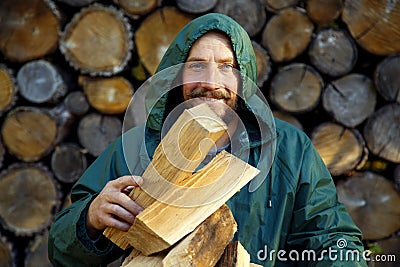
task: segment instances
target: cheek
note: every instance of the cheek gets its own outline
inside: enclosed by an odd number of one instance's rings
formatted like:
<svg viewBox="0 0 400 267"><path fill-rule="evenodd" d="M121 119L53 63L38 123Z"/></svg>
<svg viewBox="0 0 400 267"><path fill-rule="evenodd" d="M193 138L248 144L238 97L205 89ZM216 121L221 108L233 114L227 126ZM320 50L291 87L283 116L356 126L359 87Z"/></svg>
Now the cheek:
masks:
<svg viewBox="0 0 400 267"><path fill-rule="evenodd" d="M195 84L193 83L185 83L182 85L182 89L183 95L184 100L188 100L190 98L186 95L190 92L195 88Z"/></svg>

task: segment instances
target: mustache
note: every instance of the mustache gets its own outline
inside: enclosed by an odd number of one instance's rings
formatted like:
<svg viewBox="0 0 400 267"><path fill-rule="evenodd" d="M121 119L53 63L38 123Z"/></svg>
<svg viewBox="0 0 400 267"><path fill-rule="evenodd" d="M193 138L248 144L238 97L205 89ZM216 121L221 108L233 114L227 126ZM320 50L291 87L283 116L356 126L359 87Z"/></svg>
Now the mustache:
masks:
<svg viewBox="0 0 400 267"><path fill-rule="evenodd" d="M211 91L203 88L197 88L186 94L186 95L191 98L204 97L220 99L224 99L228 100L231 99L231 94L230 96L229 92L224 89L220 89Z"/></svg>

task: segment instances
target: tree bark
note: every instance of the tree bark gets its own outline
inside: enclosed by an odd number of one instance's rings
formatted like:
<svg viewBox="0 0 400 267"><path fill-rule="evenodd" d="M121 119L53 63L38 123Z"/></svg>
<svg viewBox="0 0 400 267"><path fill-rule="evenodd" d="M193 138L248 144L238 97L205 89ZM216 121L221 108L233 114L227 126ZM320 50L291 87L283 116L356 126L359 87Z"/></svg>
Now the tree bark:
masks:
<svg viewBox="0 0 400 267"><path fill-rule="evenodd" d="M6 112L16 103L17 97L17 89L16 82L14 78L13 73L9 68L2 64L0 64L0 115L1 115Z"/></svg>

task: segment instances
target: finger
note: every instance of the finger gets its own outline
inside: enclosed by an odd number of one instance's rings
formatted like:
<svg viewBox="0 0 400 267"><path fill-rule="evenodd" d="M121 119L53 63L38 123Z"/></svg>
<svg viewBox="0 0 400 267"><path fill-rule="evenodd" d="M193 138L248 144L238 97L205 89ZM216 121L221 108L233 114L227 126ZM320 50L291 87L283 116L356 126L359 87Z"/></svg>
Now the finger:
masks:
<svg viewBox="0 0 400 267"><path fill-rule="evenodd" d="M115 217L121 221L125 222L131 225L134 222L136 215L135 215L129 211L122 207L118 205L112 205L110 206L110 210L109 212Z"/></svg>
<svg viewBox="0 0 400 267"><path fill-rule="evenodd" d="M108 226L125 232L129 230L132 224L128 223L124 221L122 221L114 217L110 216L105 218L104 219L104 223Z"/></svg>
<svg viewBox="0 0 400 267"><path fill-rule="evenodd" d="M143 179L139 176L130 176L126 175L128 176L122 176L112 181L111 182L113 186L117 188L121 191L125 188L129 186L139 186L143 183Z"/></svg>
<svg viewBox="0 0 400 267"><path fill-rule="evenodd" d="M143 208L134 201L128 196L124 194L118 194L120 195L116 196L116 204L120 205L123 208L135 216L136 216L143 211Z"/></svg>

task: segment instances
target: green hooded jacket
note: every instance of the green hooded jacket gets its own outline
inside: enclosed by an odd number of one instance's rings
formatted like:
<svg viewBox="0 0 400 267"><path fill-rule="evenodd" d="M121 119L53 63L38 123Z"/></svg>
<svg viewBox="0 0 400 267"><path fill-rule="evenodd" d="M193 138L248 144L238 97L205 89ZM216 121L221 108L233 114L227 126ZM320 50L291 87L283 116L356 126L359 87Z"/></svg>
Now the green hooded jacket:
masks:
<svg viewBox="0 0 400 267"><path fill-rule="evenodd" d="M251 261L265 266L367 266L362 258L363 248L360 231L355 225L343 205L338 202L335 186L329 172L306 134L291 125L269 116L254 87L243 82L243 97L247 111L251 109L256 117L267 118L262 121L273 134L268 136L274 139L273 145L254 125L256 121L246 118L246 129L248 133L248 162L261 170L258 185L247 184L227 202L239 227L234 239L239 240L251 256ZM50 230L49 239L49 257L54 266L105 266L125 253L104 237L94 241L89 238L85 226L86 215L90 203L110 180L126 175L142 175L150 161L152 154L159 143L169 95L160 92L153 102L146 126L142 125L132 128L108 146L86 171L72 188L72 205L58 213ZM191 47L196 40L207 32L213 30L224 32L229 38L242 76L249 78L252 82L256 82L256 63L251 41L243 28L229 17L219 14L207 14L191 21L177 36L164 56L156 72L160 72L172 66L185 62ZM130 148L128 159L123 149L126 145ZM169 86L172 81L168 81L162 85ZM272 154L274 159L267 159Z"/></svg>

